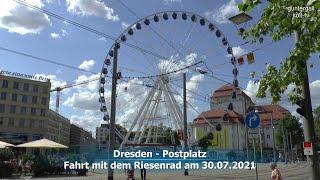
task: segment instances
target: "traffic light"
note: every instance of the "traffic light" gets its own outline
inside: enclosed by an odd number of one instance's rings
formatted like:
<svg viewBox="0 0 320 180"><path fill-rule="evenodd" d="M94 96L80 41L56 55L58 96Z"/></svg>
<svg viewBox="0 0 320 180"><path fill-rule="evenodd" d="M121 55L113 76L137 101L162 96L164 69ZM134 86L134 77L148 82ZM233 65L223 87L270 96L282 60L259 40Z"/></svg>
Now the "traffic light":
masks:
<svg viewBox="0 0 320 180"><path fill-rule="evenodd" d="M213 132L212 134L211 132L207 134L207 138L210 140L214 139L213 138Z"/></svg>
<svg viewBox="0 0 320 180"><path fill-rule="evenodd" d="M178 132L178 138L179 140L183 140L183 133L181 129L179 129Z"/></svg>
<svg viewBox="0 0 320 180"><path fill-rule="evenodd" d="M223 121L228 121L229 119L228 114L226 112L223 116Z"/></svg>
<svg viewBox="0 0 320 180"><path fill-rule="evenodd" d="M302 116L304 116L306 119L305 105L305 101L300 99L298 100L297 100L296 104L299 106L296 110L296 112Z"/></svg>
<svg viewBox="0 0 320 180"><path fill-rule="evenodd" d="M233 108L233 103L230 102L228 106L228 110L231 110L232 112Z"/></svg>
<svg viewBox="0 0 320 180"><path fill-rule="evenodd" d="M217 124L216 127L216 131L221 131L221 128L222 130L221 124Z"/></svg>

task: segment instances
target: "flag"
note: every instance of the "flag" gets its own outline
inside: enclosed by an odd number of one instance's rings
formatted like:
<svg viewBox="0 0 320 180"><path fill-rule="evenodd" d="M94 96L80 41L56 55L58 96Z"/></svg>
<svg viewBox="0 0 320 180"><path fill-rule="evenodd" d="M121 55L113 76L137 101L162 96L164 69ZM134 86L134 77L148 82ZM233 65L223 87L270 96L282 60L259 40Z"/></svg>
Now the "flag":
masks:
<svg viewBox="0 0 320 180"><path fill-rule="evenodd" d="M244 64L244 60L242 56L237 59L239 65L243 65Z"/></svg>
<svg viewBox="0 0 320 180"><path fill-rule="evenodd" d="M254 63L254 56L252 52L248 53L247 56L248 64L250 64Z"/></svg>

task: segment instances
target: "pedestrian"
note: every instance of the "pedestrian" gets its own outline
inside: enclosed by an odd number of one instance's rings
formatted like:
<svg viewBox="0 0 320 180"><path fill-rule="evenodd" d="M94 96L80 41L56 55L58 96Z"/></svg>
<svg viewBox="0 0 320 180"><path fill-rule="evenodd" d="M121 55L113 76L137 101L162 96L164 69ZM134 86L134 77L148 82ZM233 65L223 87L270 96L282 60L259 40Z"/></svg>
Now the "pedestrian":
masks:
<svg viewBox="0 0 320 180"><path fill-rule="evenodd" d="M141 170L141 180L146 180L146 169L143 167Z"/></svg>
<svg viewBox="0 0 320 180"><path fill-rule="evenodd" d="M272 170L271 175L272 180L282 180L282 177L280 172L279 169L275 168L278 166L274 163L273 162L270 166L271 170Z"/></svg>

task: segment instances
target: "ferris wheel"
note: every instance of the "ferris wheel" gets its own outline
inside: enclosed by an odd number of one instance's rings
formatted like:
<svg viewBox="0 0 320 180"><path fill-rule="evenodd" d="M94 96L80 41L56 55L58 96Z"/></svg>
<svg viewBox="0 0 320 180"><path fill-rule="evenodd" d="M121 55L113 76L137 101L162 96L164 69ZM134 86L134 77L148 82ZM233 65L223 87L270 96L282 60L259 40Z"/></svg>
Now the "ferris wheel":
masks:
<svg viewBox="0 0 320 180"><path fill-rule="evenodd" d="M238 70L232 48L225 34L212 22L198 14L182 11L165 11L152 14L137 21L124 29L107 52L100 75L99 88L99 95L100 109L103 114L103 120L109 123L110 101L110 91L116 91L116 123L126 127L128 131L115 130L117 137L123 141L121 147L125 144L135 144L156 143L161 137L158 127L166 127L175 132L183 129L183 117L181 101L182 84L180 85L182 73L186 73L189 77L187 89L188 97L188 104L196 111L198 102L209 104L208 97L214 84L233 84L233 91L231 95L229 106L224 109L233 110L232 102L237 98L236 93L238 86ZM111 90L110 76L115 76L117 80L117 87ZM112 69L116 62L118 69ZM171 140L174 144L173 133Z"/></svg>

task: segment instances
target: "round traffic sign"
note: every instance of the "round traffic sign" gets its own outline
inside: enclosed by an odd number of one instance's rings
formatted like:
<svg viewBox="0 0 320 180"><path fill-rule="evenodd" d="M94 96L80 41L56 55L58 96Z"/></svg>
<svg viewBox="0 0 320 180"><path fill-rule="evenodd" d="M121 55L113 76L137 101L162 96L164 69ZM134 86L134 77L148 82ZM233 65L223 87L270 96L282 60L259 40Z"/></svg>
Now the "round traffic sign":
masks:
<svg viewBox="0 0 320 180"><path fill-rule="evenodd" d="M245 124L250 128L255 128L259 126L260 122L260 118L258 114L254 112L251 112L247 114L245 118Z"/></svg>

